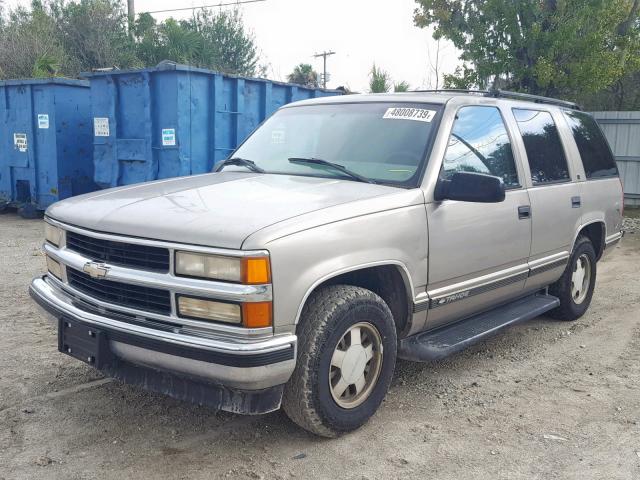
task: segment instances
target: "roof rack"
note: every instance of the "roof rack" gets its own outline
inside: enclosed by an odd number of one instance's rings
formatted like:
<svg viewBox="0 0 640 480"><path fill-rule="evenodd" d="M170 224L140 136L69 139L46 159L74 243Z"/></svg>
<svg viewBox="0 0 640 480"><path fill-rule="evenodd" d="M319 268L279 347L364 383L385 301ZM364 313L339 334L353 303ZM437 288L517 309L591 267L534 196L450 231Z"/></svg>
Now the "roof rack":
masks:
<svg viewBox="0 0 640 480"><path fill-rule="evenodd" d="M474 89L434 89L432 90L417 90L414 92L425 93L459 93L478 94L486 97L501 98L528 101L536 103L555 105L577 110L581 110L581 107L577 103L541 96L517 92L508 91L499 89L484 90Z"/></svg>

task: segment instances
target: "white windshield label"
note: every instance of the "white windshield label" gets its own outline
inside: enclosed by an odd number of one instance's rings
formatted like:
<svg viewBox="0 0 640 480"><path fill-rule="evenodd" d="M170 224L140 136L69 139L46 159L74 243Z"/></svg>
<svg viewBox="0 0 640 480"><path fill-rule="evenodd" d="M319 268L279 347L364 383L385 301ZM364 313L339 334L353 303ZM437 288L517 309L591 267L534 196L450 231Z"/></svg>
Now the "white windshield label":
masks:
<svg viewBox="0 0 640 480"><path fill-rule="evenodd" d="M388 108L383 117L385 119L410 120L425 122L431 122L436 115L436 111L425 109L405 107Z"/></svg>

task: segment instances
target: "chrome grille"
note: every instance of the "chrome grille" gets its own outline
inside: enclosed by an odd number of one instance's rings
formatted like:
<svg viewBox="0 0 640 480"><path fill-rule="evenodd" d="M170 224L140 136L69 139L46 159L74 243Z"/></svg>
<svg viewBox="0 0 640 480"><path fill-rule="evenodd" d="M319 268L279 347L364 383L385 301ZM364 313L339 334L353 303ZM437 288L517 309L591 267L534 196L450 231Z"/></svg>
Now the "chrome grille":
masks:
<svg viewBox="0 0 640 480"><path fill-rule="evenodd" d="M81 292L98 300L139 310L153 312L168 315L171 313L171 305L170 292L166 290L129 284L102 279L98 280L91 277L83 272L67 267L67 277L69 285Z"/></svg>
<svg viewBox="0 0 640 480"><path fill-rule="evenodd" d="M169 272L170 259L169 248L156 247L94 238L71 231L66 231L67 248L95 261L101 261L116 265L134 268L153 270L165 272Z"/></svg>

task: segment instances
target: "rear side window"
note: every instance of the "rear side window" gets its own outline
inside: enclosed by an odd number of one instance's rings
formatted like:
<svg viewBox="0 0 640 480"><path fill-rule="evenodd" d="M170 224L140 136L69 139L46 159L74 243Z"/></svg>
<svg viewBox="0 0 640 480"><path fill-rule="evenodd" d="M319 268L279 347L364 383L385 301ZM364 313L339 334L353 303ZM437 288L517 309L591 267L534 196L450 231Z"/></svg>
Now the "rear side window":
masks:
<svg viewBox="0 0 640 480"><path fill-rule="evenodd" d="M448 179L456 172L471 172L487 174L499 177L504 181L506 188L518 187L519 183L510 140L499 110L495 107L475 106L468 106L460 109L457 113L442 167L441 178Z"/></svg>
<svg viewBox="0 0 640 480"><path fill-rule="evenodd" d="M587 178L596 178L618 176L618 170L613 156L605 138L601 130L594 119L589 115L582 112L566 111L565 116L570 126L582 160Z"/></svg>
<svg viewBox="0 0 640 480"><path fill-rule="evenodd" d="M512 109L523 139L531 172L531 177L534 184L566 181L570 179L566 158L556 125L550 113L546 111L523 109Z"/></svg>

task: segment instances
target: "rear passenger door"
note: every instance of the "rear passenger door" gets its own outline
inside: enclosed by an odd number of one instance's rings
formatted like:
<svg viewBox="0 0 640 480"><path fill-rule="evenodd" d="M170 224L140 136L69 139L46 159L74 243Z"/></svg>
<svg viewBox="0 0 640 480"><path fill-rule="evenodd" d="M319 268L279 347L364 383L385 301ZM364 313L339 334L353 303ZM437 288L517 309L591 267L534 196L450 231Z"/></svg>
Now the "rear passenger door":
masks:
<svg viewBox="0 0 640 480"><path fill-rule="evenodd" d="M575 174L560 135L556 121L550 110L531 108L513 108L512 111L519 130L526 154L526 168L530 177L529 197L531 202L532 236L530 260L531 273L526 286L527 290L544 286L558 278L565 267L571 250L575 235L579 228L581 220L581 204L580 189L575 180Z"/></svg>
<svg viewBox="0 0 640 480"><path fill-rule="evenodd" d="M522 291L527 277L531 235L531 221L528 214L529 202L527 190L523 187L514 156L511 139L500 110L494 106L473 105L460 107L453 124L439 176L445 180L460 171L488 174L503 179L506 189L505 201L495 203L480 203L446 200L427 204L429 243L429 309L427 319L429 329L495 306L519 295Z"/></svg>

